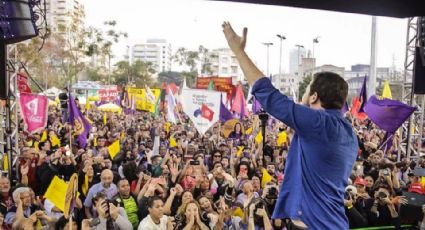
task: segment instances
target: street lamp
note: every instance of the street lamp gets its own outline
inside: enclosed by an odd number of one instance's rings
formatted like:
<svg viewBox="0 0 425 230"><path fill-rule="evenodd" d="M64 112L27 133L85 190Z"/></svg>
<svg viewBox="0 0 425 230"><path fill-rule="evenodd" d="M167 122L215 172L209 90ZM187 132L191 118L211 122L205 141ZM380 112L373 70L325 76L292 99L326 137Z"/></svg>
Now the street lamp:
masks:
<svg viewBox="0 0 425 230"><path fill-rule="evenodd" d="M267 75L269 78L269 46L271 46L274 44L270 42L266 42L268 43L261 43L267 47Z"/></svg>
<svg viewBox="0 0 425 230"><path fill-rule="evenodd" d="M318 39L321 37L319 36L313 39L313 50L312 55L314 59L315 55L314 57L315 50L315 44L320 42L319 41Z"/></svg>
<svg viewBox="0 0 425 230"><path fill-rule="evenodd" d="M284 39L285 41L286 37L284 36L279 34L275 35L279 38L280 42L280 48L279 63L279 77L281 77L282 72L281 68L282 58L282 43Z"/></svg>

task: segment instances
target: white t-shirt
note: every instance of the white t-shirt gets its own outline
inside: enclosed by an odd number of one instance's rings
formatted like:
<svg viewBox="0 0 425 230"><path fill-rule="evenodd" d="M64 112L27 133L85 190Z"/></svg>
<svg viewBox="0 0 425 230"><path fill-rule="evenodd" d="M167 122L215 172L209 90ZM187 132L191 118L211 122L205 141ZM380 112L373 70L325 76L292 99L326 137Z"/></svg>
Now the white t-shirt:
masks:
<svg viewBox="0 0 425 230"><path fill-rule="evenodd" d="M166 230L167 228L167 226L168 216L164 215L160 218L160 223L158 224L155 223L152 219L150 215L149 215L143 219L140 223L138 227L138 230Z"/></svg>

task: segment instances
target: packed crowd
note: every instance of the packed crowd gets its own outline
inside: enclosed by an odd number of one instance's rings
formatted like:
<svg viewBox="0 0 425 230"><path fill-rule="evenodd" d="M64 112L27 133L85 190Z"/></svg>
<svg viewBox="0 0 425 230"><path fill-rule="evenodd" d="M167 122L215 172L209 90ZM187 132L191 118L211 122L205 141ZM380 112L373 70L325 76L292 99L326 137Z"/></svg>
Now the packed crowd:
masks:
<svg viewBox="0 0 425 230"><path fill-rule="evenodd" d="M86 148L81 148L73 133L73 128L66 120L67 101L56 107L50 107L46 131L30 135L20 131L19 146L22 154L16 158L12 183L7 177L0 177L0 229L69 229L70 224L76 229L119 229L123 230L178 229L226 229L230 230L245 229L284 229L285 221L271 218L284 176L285 162L289 146L294 132L279 121L271 120L267 126L265 147L256 137L259 130L258 120L253 114L235 124L233 131L226 137L221 133L223 124L216 124L203 136L199 135L187 116L180 112L180 121L176 124L169 123L164 116L138 111L129 114L103 113L93 107L89 109L80 108L92 124ZM407 203L403 190L425 195L423 179L414 173L416 168L425 168L425 157L420 157L417 162L407 160L403 155L398 159L397 144L400 137L396 136L393 145L385 152L379 149L384 134L368 120L360 121L347 114L347 118L353 125L359 139L359 153L343 199L351 228L371 226L399 226L403 223L413 224L425 230L425 221L402 218L401 207ZM55 176L67 182L74 173L78 173L78 195L72 213L72 223L63 216L63 212L44 196ZM107 147L120 139L120 152L112 158Z"/></svg>

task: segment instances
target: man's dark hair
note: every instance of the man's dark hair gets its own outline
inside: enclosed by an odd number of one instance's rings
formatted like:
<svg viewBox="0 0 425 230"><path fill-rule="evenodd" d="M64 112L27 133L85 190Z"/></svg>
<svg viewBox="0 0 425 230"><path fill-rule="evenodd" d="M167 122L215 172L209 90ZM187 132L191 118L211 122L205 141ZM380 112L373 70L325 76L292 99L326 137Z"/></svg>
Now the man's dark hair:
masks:
<svg viewBox="0 0 425 230"><path fill-rule="evenodd" d="M329 72L322 72L315 74L312 83L310 87L310 95L316 92L323 108L328 109L341 109L346 101L347 96L348 92L348 85L342 77L335 73Z"/></svg>
<svg viewBox="0 0 425 230"><path fill-rule="evenodd" d="M151 198L150 196L147 202L147 204L148 208L152 208L155 202L155 201L159 200L163 201L162 200L159 196L152 196Z"/></svg>

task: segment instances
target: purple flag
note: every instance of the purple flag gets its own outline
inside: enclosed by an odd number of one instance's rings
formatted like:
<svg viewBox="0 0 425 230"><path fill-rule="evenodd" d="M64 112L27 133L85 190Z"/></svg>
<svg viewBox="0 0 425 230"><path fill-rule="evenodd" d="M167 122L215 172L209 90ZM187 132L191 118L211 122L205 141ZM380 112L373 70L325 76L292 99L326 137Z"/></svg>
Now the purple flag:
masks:
<svg viewBox="0 0 425 230"><path fill-rule="evenodd" d="M262 107L258 100L256 100L255 96L253 96L252 111L255 114L259 113Z"/></svg>
<svg viewBox="0 0 425 230"><path fill-rule="evenodd" d="M365 113L368 115L369 119L375 123L378 127L385 131L390 133L394 133L409 117L417 108L410 106L398 101L384 98L385 99L379 99L373 95L369 99L365 105L364 108Z"/></svg>
<svg viewBox="0 0 425 230"><path fill-rule="evenodd" d="M69 92L69 122L70 122L72 126L74 131L74 135L78 135L78 142L80 147L85 148L87 144L87 137L90 131L91 127L90 123L89 123L78 108L75 101L73 96Z"/></svg>
<svg viewBox="0 0 425 230"><path fill-rule="evenodd" d="M359 98L360 102L360 106L358 110L359 113L364 112L364 107L367 101L367 95L366 86L367 76L365 76L364 79L362 87L360 93Z"/></svg>
<svg viewBox="0 0 425 230"><path fill-rule="evenodd" d="M223 103L222 101L222 97L221 95L220 104L220 112L219 117L220 121L224 122L228 120L233 119L233 115L232 114L226 107Z"/></svg>

